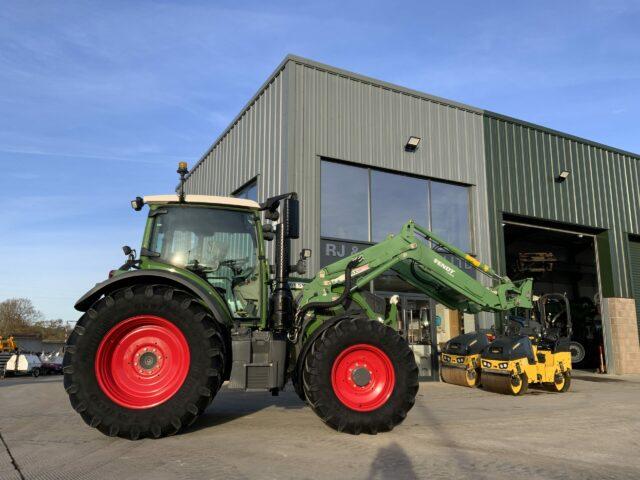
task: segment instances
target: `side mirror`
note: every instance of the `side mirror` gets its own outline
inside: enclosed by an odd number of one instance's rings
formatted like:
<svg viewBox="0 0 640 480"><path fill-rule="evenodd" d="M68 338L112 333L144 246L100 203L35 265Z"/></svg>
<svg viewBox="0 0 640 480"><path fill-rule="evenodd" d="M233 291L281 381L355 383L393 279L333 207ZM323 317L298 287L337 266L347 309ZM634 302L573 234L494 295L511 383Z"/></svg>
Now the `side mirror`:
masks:
<svg viewBox="0 0 640 480"><path fill-rule="evenodd" d="M122 247L123 253L127 256L131 255L133 253L133 249L127 245L126 245Z"/></svg>

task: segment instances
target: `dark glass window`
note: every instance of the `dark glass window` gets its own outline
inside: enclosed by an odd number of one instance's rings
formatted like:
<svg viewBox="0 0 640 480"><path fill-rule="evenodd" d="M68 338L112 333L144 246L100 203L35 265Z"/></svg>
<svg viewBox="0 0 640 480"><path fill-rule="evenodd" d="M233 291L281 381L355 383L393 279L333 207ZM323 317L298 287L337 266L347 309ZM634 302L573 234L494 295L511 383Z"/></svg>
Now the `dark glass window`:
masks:
<svg viewBox="0 0 640 480"><path fill-rule="evenodd" d="M470 207L468 187L432 181L431 184L431 220L432 218L431 230L446 241L467 252L471 251L471 246L469 214Z"/></svg>
<svg viewBox="0 0 640 480"><path fill-rule="evenodd" d="M258 191L257 182L258 181L254 180L244 186L234 193L233 196L237 198L242 198L251 200L258 201Z"/></svg>
<svg viewBox="0 0 640 480"><path fill-rule="evenodd" d="M321 236L353 240L368 240L368 212L369 208L368 195L368 169L322 161L321 166Z"/></svg>
<svg viewBox="0 0 640 480"><path fill-rule="evenodd" d="M346 165L329 161L321 161L321 236L352 241L381 242L389 233L397 233L403 224L410 219L434 232L448 242L467 252L471 251L470 200L468 187L371 169ZM369 232L369 219L371 219L371 228Z"/></svg>
<svg viewBox="0 0 640 480"><path fill-rule="evenodd" d="M372 170L371 175L372 241L377 242L384 240L389 233L397 234L404 223L412 219L418 224L428 228L428 180L421 179L395 174Z"/></svg>

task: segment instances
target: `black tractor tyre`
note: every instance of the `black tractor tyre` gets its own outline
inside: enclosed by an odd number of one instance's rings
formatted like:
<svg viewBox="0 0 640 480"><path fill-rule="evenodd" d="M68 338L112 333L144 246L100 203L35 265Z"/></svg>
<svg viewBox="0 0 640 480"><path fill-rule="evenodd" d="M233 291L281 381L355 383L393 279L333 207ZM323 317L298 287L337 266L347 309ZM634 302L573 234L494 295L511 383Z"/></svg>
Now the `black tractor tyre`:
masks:
<svg viewBox="0 0 640 480"><path fill-rule="evenodd" d="M582 343L574 340L571 340L569 347L571 354L571 359L572 365L576 366L580 366L585 360L586 356L586 349Z"/></svg>
<svg viewBox="0 0 640 480"><path fill-rule="evenodd" d="M212 317L211 312L195 299L190 293L163 285L135 285L114 292L97 301L79 320L68 340L63 361L64 386L72 406L88 425L110 436L117 436L134 440L147 437L158 438L174 434L193 423L212 401L223 382L227 357L225 336L227 331ZM189 355L188 369L184 368L184 382L176 384L177 391L157 405L139 408L128 408L114 401L99 384L96 366L96 355L103 338L127 320L142 315L161 317L179 330L187 344Z"/></svg>
<svg viewBox="0 0 640 480"><path fill-rule="evenodd" d="M292 384L294 391L298 397L302 402L306 402L307 400L304 391L303 385L298 381L294 379L292 379Z"/></svg>
<svg viewBox="0 0 640 480"><path fill-rule="evenodd" d="M372 321L365 317L348 317L328 328L314 342L304 361L303 378L304 393L308 403L317 415L329 426L339 431L354 434L366 433L371 434L392 430L395 426L402 422L414 404L419 385L418 380L418 370L413 353L404 339L393 329L377 321ZM349 358L343 355L355 348L369 348L384 360L393 372L393 386L387 398L380 397L380 404L366 410L359 408L357 404L350 406L338 397L339 393L334 386L336 368ZM377 374L373 371L369 378L371 383ZM353 355L358 356L357 349ZM389 380L391 372L386 376ZM366 383L366 378L360 382Z"/></svg>

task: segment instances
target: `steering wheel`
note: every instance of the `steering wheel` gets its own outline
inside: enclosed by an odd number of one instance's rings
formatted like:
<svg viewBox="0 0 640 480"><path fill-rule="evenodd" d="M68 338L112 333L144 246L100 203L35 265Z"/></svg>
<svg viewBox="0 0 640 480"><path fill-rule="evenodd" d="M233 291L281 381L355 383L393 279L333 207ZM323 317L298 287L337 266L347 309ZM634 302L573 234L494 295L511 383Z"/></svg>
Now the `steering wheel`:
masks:
<svg viewBox="0 0 640 480"><path fill-rule="evenodd" d="M195 271L199 271L207 273L214 272L218 270L222 262L215 260L210 264L202 264L196 259L191 262L186 264L185 268Z"/></svg>
<svg viewBox="0 0 640 480"><path fill-rule="evenodd" d="M554 315L551 319L550 322L551 325L555 325L555 324L562 315L566 313L566 309L564 309Z"/></svg>
<svg viewBox="0 0 640 480"><path fill-rule="evenodd" d="M236 276L242 274L244 270L246 270L247 265L249 261L249 257L245 257L237 259L229 259L218 262L220 266L226 266L231 269Z"/></svg>

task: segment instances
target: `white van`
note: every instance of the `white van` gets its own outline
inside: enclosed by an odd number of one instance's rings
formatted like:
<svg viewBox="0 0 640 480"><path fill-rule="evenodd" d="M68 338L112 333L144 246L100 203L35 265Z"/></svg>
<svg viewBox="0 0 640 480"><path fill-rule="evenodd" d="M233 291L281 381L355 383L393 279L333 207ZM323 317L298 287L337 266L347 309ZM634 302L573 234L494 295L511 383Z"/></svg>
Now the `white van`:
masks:
<svg viewBox="0 0 640 480"><path fill-rule="evenodd" d="M22 375L27 375L29 374L35 377L39 377L41 370L41 362L38 356L34 354L13 354L7 362L5 369L5 374Z"/></svg>

